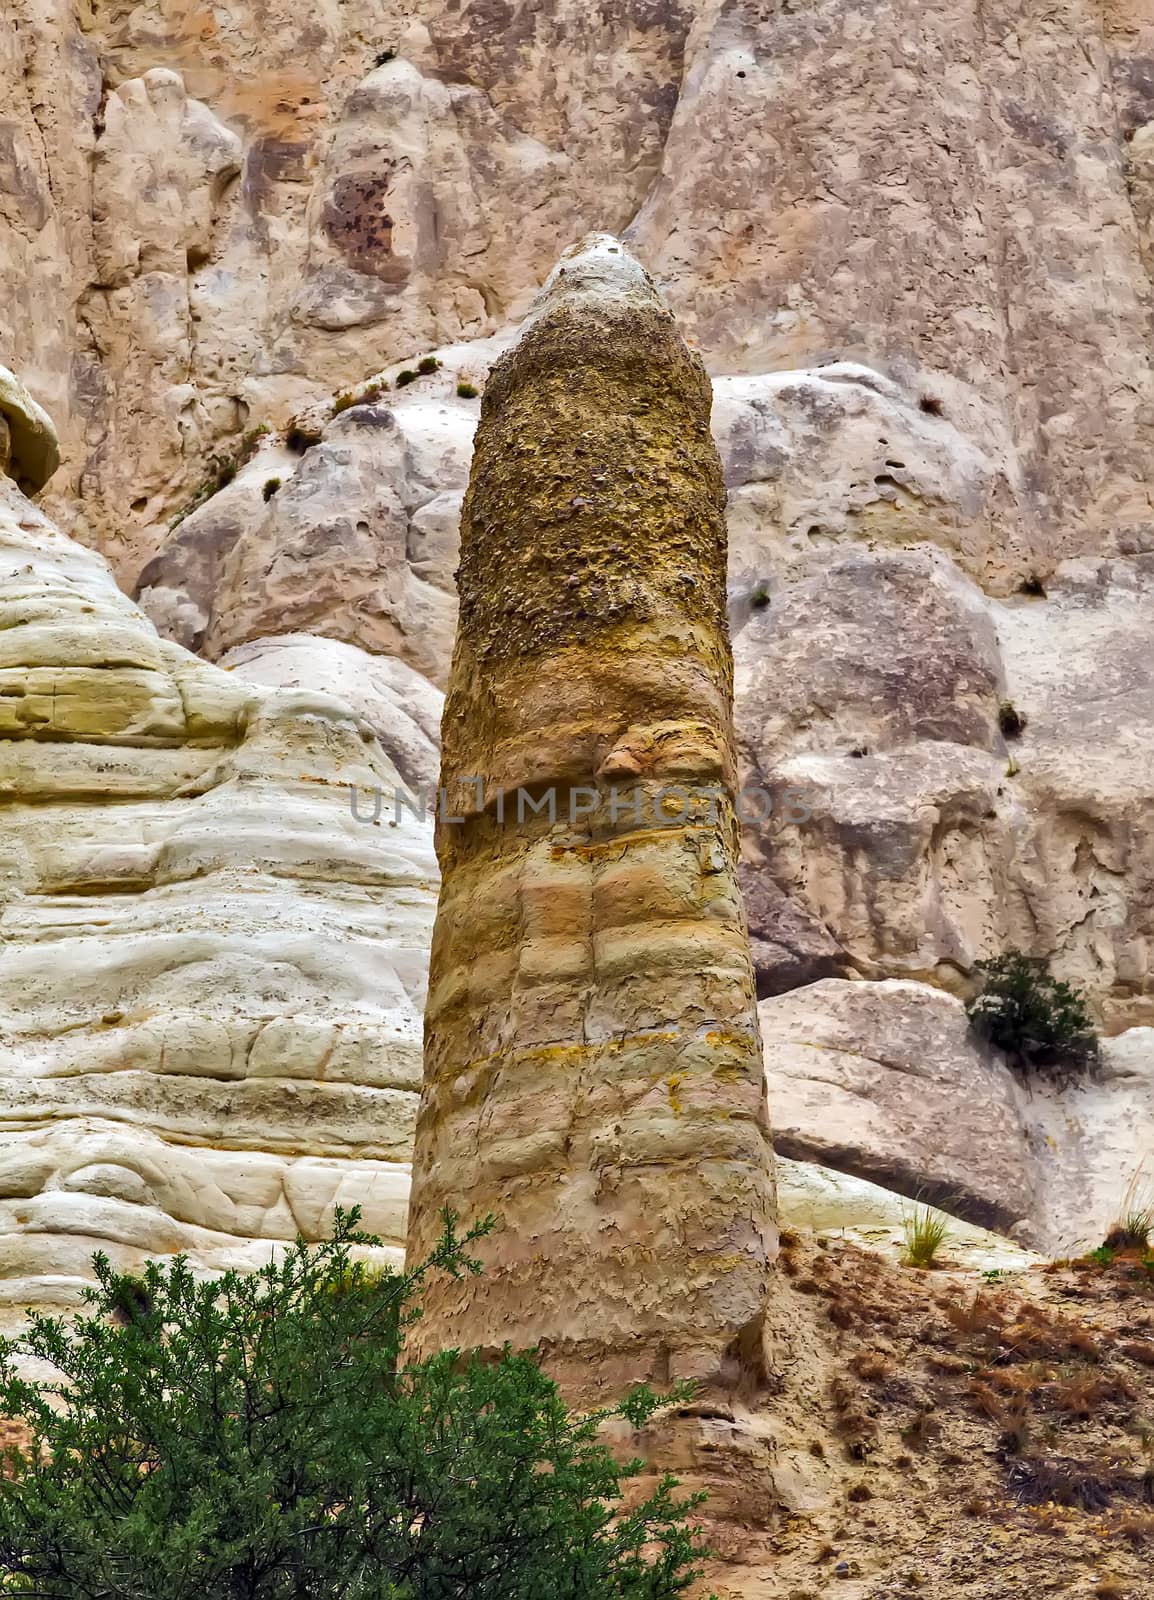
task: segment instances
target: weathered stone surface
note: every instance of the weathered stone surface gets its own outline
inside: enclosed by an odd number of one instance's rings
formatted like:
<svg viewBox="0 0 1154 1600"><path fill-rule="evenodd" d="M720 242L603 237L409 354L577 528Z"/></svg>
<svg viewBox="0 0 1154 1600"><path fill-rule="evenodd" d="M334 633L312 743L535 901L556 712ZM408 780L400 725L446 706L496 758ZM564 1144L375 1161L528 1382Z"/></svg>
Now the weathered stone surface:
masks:
<svg viewBox="0 0 1154 1600"><path fill-rule="evenodd" d="M442 371L333 415L329 406L313 425L320 437L301 454L270 434L229 484L179 522L139 577L140 604L166 635L214 657L262 635L296 631L323 633L379 654L395 655L443 685L450 660L456 615L455 574L460 501L466 482L478 403L455 395L458 367L448 351Z"/></svg>
<svg viewBox="0 0 1154 1600"><path fill-rule="evenodd" d="M758 1365L772 1242L772 1179L747 937L735 872L729 651L724 629L724 532L720 465L708 431L709 384L638 264L603 235L563 255L516 347L490 375L463 515L460 624L443 727L443 780L457 825L438 824L443 881L430 973L424 1094L416 1144L410 1250L428 1250L446 1202L502 1217L480 1279L432 1285L416 1337L423 1346L542 1342L569 1386L585 1393L638 1376L687 1375L731 1384ZM559 816L501 817L520 791L556 797ZM665 815L655 795L665 783L681 786L681 814Z"/></svg>
<svg viewBox="0 0 1154 1600"><path fill-rule="evenodd" d="M935 988L907 981L853 982L829 980L762 1001L759 1007L778 1154L880 1184L884 1190L931 1202L1054 1254L1071 1254L1098 1245L1122 1212L1127 1186L1147 1161L1154 1118L1154 1029L1137 1027L1103 1042L1100 1070L1092 1077L1056 1085L1035 1078L1024 1080L971 1034L961 1002ZM818 1174L812 1180L821 1189L828 1181Z"/></svg>
<svg viewBox="0 0 1154 1600"><path fill-rule="evenodd" d="M845 953L823 925L809 913L801 902L786 895L765 870L744 862L738 866L738 879L745 903L759 999L828 978L842 976L846 963Z"/></svg>
<svg viewBox="0 0 1154 1600"><path fill-rule="evenodd" d="M284 687L265 688L205 663L163 639L115 585L103 559L66 539L11 484L0 481L0 606L4 724L0 732L0 933L0 1300L6 1305L75 1299L97 1247L124 1265L183 1249L204 1267L252 1263L298 1231L320 1237L337 1203L358 1203L395 1254L403 1240L410 1149L420 1080L420 1019L436 880L429 825L388 807L374 826L368 803L352 814L349 785L393 793L403 782L365 717L311 681L294 688L291 669L266 674ZM411 717L397 744L417 768L430 755ZM388 721L388 700L365 686L372 716Z"/></svg>
<svg viewBox="0 0 1154 1600"><path fill-rule="evenodd" d="M394 657L374 655L338 641L304 634L264 637L230 651L219 663L245 682L272 688L311 689L338 697L366 722L408 789L430 795L437 785L440 762L440 723L444 699L440 691L413 669Z"/></svg>
<svg viewBox="0 0 1154 1600"><path fill-rule="evenodd" d="M1114 72L1131 86L1130 124L1143 113L1141 53L1127 76L1132 40L1103 38L1100 10L1083 0L1063 0L1043 15L991 10L979 0L903 1L868 9L822 0L816 5L769 7L743 3L700 9L685 50L690 62L664 151L662 173L629 231L630 240L668 286L674 308L719 366L733 370L813 366L816 359L865 361L940 407L993 465L995 477L985 509L985 546L968 570L988 584L1008 585L1036 563L1044 575L1065 555L1092 550L1118 553L1121 536L1149 532L1150 371L1145 353L1148 286L1127 178L1125 133L1115 110ZM702 154L721 149L734 153L722 166Z"/></svg>
<svg viewBox="0 0 1154 1600"><path fill-rule="evenodd" d="M1049 957L1060 974L1087 987L1108 1033L1147 1022L1151 1013L1150 943L1154 928L1149 819L1154 793L1146 749L1154 733L1154 691L1146 642L1154 620L1146 558L1063 564L1046 594L988 603L938 551L841 556L825 576L787 582L766 607L752 612L736 642L738 723L747 780L798 802L748 829L749 871L767 875L840 944L854 968L867 977L916 976L961 992L976 960L1012 944Z"/></svg>
<svg viewBox="0 0 1154 1600"><path fill-rule="evenodd" d="M0 366L0 476L11 476L25 492L35 493L44 487L61 462L56 432L47 415L12 373Z"/></svg>
<svg viewBox="0 0 1154 1600"><path fill-rule="evenodd" d="M714 379L713 429L724 462L728 492L731 597L745 608L738 620L745 622L754 592L815 576L845 555L867 548L900 549L911 544L933 544L951 554L964 570L980 572L990 538L990 519L1000 484L997 462L972 435L937 410L935 396L915 381L901 382L862 362L830 361L821 366Z"/></svg>
<svg viewBox="0 0 1154 1600"><path fill-rule="evenodd" d="M1020 1115L1017 1090L1008 1067L976 1046L960 1001L923 985L890 980L879 984L828 980L760 1002L770 1100L775 1116L775 1143L785 1155L843 1169L915 1198L920 1197L1005 1232L1034 1218L1035 1208L1030 1155Z"/></svg>
<svg viewBox="0 0 1154 1600"><path fill-rule="evenodd" d="M1150 379L1145 364L1149 250L1150 24L1135 7L1062 0L1043 16L1004 15L975 0L895 0L870 17L835 0L799 7L548 1L351 4L321 15L242 0L205 27L198 13L112 6L84 16L51 0L10 29L0 60L6 114L0 138L0 245L8 288L0 328L7 357L61 421L68 465L52 502L113 552L128 584L162 541L165 522L203 478L205 456L261 418L280 425L300 406L387 364L454 341L485 338L516 320L564 241L583 226L626 228L713 367L775 383L822 433L821 410L852 367L866 372L830 440L834 485L861 459L851 499L873 537L888 538L915 513L933 523L970 575L1001 589L1076 553L1118 553L1121 539L1149 538ZM836 528L841 496L818 489L787 512L797 530ZM868 426L881 419L877 463L863 460ZM122 283L136 250L145 270Z"/></svg>
<svg viewBox="0 0 1154 1600"><path fill-rule="evenodd" d="M741 634L738 651L741 691L740 738L761 760L775 765L781 753L814 750L862 755L924 739L990 750L1001 747L998 720L1001 667L994 626L982 595L943 557L920 552L885 554L857 552L826 563L820 574L789 588L767 607L754 614Z"/></svg>

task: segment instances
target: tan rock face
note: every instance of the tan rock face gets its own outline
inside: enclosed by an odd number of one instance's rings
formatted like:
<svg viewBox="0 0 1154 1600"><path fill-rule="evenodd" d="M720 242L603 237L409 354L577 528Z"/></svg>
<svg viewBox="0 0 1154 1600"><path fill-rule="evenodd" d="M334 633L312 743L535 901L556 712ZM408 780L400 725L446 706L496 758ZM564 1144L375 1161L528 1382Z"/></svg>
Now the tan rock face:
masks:
<svg viewBox="0 0 1154 1600"><path fill-rule="evenodd" d="M827 980L760 1003L770 1101L775 1109L775 1138L784 1155L846 1169L899 1192L921 1197L1008 1233L1020 1224L1028 1231L1035 1216L1035 1178L1013 1077L1004 1063L984 1052L970 1035L962 1003L940 991L909 982L858 983Z"/></svg>
<svg viewBox="0 0 1154 1600"><path fill-rule="evenodd" d="M1074 1254L1098 1245L1124 1211L1127 1187L1146 1171L1154 1107L1154 1029L1139 1027L1103 1041L1101 1065L1093 1077L1056 1084L1023 1078L970 1032L962 1003L937 989L909 981L849 982L824 980L762 1002L759 1006L777 1148L789 1159L854 1175L917 1202L936 1202L952 1214L983 1222L1051 1254ZM789 1198L790 1215L801 1216L797 1198ZM814 1177L818 1189L834 1180ZM804 1182L791 1167L790 1183Z"/></svg>
<svg viewBox="0 0 1154 1600"><path fill-rule="evenodd" d="M845 555L808 579L784 583L743 625L735 643L738 735L747 776L793 804L746 829L747 872L771 877L823 940L864 977L917 977L963 993L975 961L1011 944L1051 958L1059 974L1087 988L1108 1034L1150 1021L1153 906L1150 892L1148 818L1154 798L1146 750L1154 721L1154 694L1144 641L1153 622L1147 560L1064 564L1046 594L992 604L938 552L912 551Z"/></svg>
<svg viewBox="0 0 1154 1600"><path fill-rule="evenodd" d="M1001 590L1065 556L1149 543L1150 379L1145 367L1150 221L1151 27L1140 6L1063 0L1043 16L1009 14L973 0L896 0L871 17L834 1L786 9L736 3L469 3L349 5L320 16L242 0L207 26L198 12L114 5L85 16L48 4L11 31L0 58L6 115L0 147L0 251L6 266L0 340L30 386L61 420L68 464L53 507L111 552L129 585L163 541L166 522L204 477L206 455L262 418L281 425L301 404L432 347L491 335L517 318L564 242L584 226L626 229L714 368L755 377L859 363L903 396L865 409L917 418L928 450L954 435L963 447L957 471L897 456L896 524L916 513L956 535L968 573ZM881 465L854 487L871 536L886 537L886 494L867 510Z"/></svg>
<svg viewBox="0 0 1154 1600"><path fill-rule="evenodd" d="M48 417L14 376L6 368L0 367L0 476L11 476L27 493L34 493L43 488L59 465L60 453L55 431Z"/></svg>
<svg viewBox="0 0 1154 1600"><path fill-rule="evenodd" d="M463 515L460 625L444 719L443 781L454 821L438 823L443 878L426 1015L426 1081L414 1160L410 1250L428 1250L444 1204L501 1216L481 1279L433 1287L417 1337L425 1345L543 1342L569 1386L584 1391L642 1376L735 1381L758 1362L773 1230L771 1164L745 923L736 880L729 653L724 627L724 531L720 467L708 430L709 385L639 266L604 235L564 255L517 346L490 378ZM678 807L667 815L659 794L677 785Z"/></svg>
<svg viewBox="0 0 1154 1600"><path fill-rule="evenodd" d="M727 487L740 776L802 797L802 819L746 827L743 868L760 994L769 998L834 978L913 981L964 993L978 957L1018 943L1086 987L1123 1063L1088 1098L1030 1119L1022 1175L1038 1216L1109 1218L1108 1169L1121 1173L1149 1140L1152 909L1150 379L1147 360L1154 173L1154 29L1145 0L1061 0L1044 10L959 0L793 4L446 0L309 10L246 0L212 12L120 2L77 10L46 0L0 32L0 351L27 388L0 373L0 454L61 527L108 553L162 639L78 547L55 543L42 588L21 589L24 545L11 558L20 625L5 631L3 777L22 831L9 865L23 885L29 850L84 926L86 1021L122 1010L123 913L139 903L171 931L140 850L198 863L180 891L191 925L264 952L200 986L195 961L157 962L131 1004L181 1014L206 1062L248 1062L249 983L277 1026L256 1058L292 1061L320 982L292 957L283 995L265 963L281 914L248 920L268 900L227 890L285 847L296 866L273 874L305 927L315 894L288 887L326 822L321 783L283 798L284 764L197 787L258 743L306 772L344 770L362 725L291 697L329 690L356 708L406 781L429 781L456 614L457 522L478 406L454 390L483 382L560 248L585 226L624 229L716 376L712 422ZM501 675L500 649L526 646L500 539L469 579L504 704L469 713L508 763L584 788L593 759L577 735L624 718L603 783L700 763L708 738L670 731L717 715L711 666L695 681L604 650L604 670L551 680L542 695ZM323 892L328 963L354 974L334 1016L371 1008L409 956L366 957L362 870L371 825L340 822ZM601 615L597 584L525 491L551 571L532 592L541 650L585 651L559 628ZM939 1180L933 1131L909 1137L901 1103L861 1110L860 1171L900 1153L910 1181ZM38 1001L14 1060L70 1059L70 1012ZM625 538L627 602L699 624L688 595L657 587ZM267 419L276 429L222 492L170 528L247 430ZM853 1020L870 1047L914 1063L925 1039L906 1022ZM56 950L57 890L31 888L15 902ZM207 813L236 854L208 870L187 841ZM388 394L334 416L330 397L383 369ZM972 1180L1000 1214L1013 1212L1002 1163ZM303 454L285 448L284 424L305 410L317 425ZM446 366L399 391L393 380L434 348ZM62 866L39 828L59 805L69 846ZM501 461L529 465L524 428L501 435ZM293 1138L330 1150L316 1106ZM36 400L61 422L64 467L50 478L56 450ZM494 949L504 949L506 901L493 896ZM275 830L309 796L291 848ZM972 1071L936 1033L935 1060ZM48 533L23 501L8 522ZM226 662L221 676L167 641ZM132 847L103 892L122 834ZM253 1106L257 1142L279 1137ZM1003 733L1004 701L1026 725ZM629 455L614 439L609 477Z"/></svg>
<svg viewBox="0 0 1154 1600"><path fill-rule="evenodd" d="M455 574L461 497L465 487L478 403L456 396L457 371L479 373L475 355L466 368L447 358L442 373L423 375L414 385L395 391L385 373L386 392L368 403L325 408L314 424L315 440L301 450L303 428L285 438L268 435L230 483L178 523L140 575L138 590L142 606L166 635L214 657L258 637L297 630L322 633L377 653L398 657L443 685L450 661L456 614Z"/></svg>

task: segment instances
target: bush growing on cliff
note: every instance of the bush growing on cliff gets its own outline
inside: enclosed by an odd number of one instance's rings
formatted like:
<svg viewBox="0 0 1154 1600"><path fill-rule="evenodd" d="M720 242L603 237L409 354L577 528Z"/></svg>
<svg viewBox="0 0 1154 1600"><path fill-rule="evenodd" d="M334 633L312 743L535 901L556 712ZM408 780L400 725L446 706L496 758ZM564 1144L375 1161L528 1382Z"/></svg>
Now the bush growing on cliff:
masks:
<svg viewBox="0 0 1154 1600"><path fill-rule="evenodd" d="M468 1247L486 1225L458 1238L451 1218L430 1260L405 1273L373 1271L354 1259L354 1246L379 1242L357 1233L357 1213L338 1216L331 1242L296 1245L260 1272L200 1283L185 1262L149 1263L140 1279L119 1274L99 1255L90 1313L69 1319L35 1315L21 1341L0 1341L0 1409L27 1429L27 1445L10 1451L0 1489L0 1593L127 1600L530 1600L673 1597L690 1585L700 1548L688 1517L696 1501L678 1499L669 1478L631 1512L622 1509L622 1480L638 1475L640 1464L619 1465L594 1437L604 1415L620 1415L638 1427L661 1403L649 1390L635 1390L615 1412L574 1418L531 1356L509 1352L488 1362L449 1351L423 1362L406 1362L401 1350L428 1275L477 1271ZM57 1381L35 1386L18 1375L20 1356L51 1365Z"/></svg>
<svg viewBox="0 0 1154 1600"><path fill-rule="evenodd" d="M1045 960L1012 949L976 965L982 977L982 989L966 1008L974 1029L1006 1053L1021 1072L1060 1079L1091 1070L1097 1056L1097 1038L1084 995L1074 987L1053 977Z"/></svg>

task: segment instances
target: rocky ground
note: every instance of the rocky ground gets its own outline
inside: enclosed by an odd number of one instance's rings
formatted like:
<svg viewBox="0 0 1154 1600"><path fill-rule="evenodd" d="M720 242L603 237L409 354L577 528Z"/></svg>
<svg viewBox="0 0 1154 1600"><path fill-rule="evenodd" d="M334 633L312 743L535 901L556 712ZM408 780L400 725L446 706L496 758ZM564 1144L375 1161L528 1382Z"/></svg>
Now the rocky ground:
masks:
<svg viewBox="0 0 1154 1600"><path fill-rule="evenodd" d="M778 1287L781 1352L773 1377L777 1390L756 1415L710 1425L751 1435L762 1423L772 1446L763 1458L765 1501L746 1495L743 1516L710 1524L710 1534L725 1559L712 1565L703 1591L724 1600L895 1600L1027 1600L1060 1593L1074 1600L1144 1600L1154 1548L1154 1257L1140 1250L1041 1265L1010 1274L952 1269L948 1241L940 1268L918 1272L841 1241L786 1231ZM705 1451L694 1462L707 1475Z"/></svg>

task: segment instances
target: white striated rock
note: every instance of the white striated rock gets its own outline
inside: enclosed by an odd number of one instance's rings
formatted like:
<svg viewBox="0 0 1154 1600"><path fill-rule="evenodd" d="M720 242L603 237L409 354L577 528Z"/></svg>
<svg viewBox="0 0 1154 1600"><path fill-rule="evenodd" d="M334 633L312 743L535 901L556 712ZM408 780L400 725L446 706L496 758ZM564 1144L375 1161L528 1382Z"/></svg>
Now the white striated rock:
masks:
<svg viewBox="0 0 1154 1600"><path fill-rule="evenodd" d="M437 876L430 825L386 802L376 823L367 799L353 816L349 790L404 791L401 778L366 717L326 691L318 672L270 671L284 687L263 687L204 663L163 639L116 588L102 559L65 539L11 486L0 485L0 589L6 717L0 745L0 783L8 798L0 830L0 1267L8 1302L73 1297L98 1246L123 1264L187 1249L202 1268L257 1261L278 1240L323 1234L335 1204L358 1204L395 1253L402 1245L409 1155L421 1073L420 1020ZM397 749L425 761L436 694L427 687L423 727L408 717ZM384 725L403 686L383 668L367 709Z"/></svg>
<svg viewBox="0 0 1154 1600"><path fill-rule="evenodd" d="M428 792L436 788L439 774L440 723L443 704L442 692L401 660L391 656L373 655L337 640L305 634L261 637L228 652L219 663L245 682L272 688L317 688L337 696L365 720L408 788Z"/></svg>

